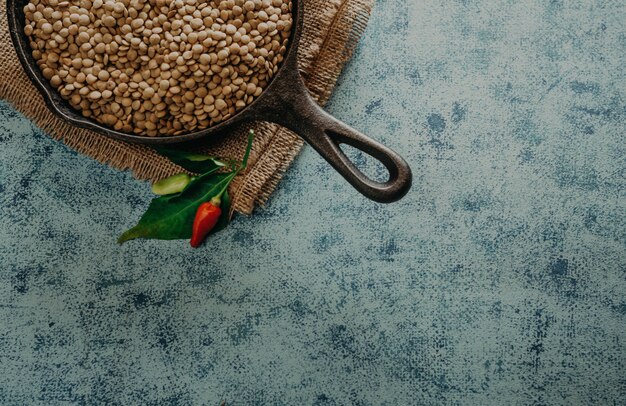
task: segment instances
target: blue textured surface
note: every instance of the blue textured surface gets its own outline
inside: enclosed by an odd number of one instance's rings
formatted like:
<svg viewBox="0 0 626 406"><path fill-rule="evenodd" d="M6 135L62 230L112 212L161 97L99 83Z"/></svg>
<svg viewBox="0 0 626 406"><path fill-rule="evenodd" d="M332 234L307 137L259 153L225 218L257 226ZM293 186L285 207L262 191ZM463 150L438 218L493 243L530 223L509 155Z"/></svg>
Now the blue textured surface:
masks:
<svg viewBox="0 0 626 406"><path fill-rule="evenodd" d="M248 218L240 217L205 249L191 251L186 242L134 242L118 248L115 237L140 217L150 198L149 186L79 155L47 137L4 103L0 110L0 404L220 404L362 405L449 404L625 404L626 394L626 146L626 3L598 0L379 1L354 61L348 67L328 110L407 156L415 171L415 187L401 203L383 207L360 198L307 147L267 206Z"/></svg>

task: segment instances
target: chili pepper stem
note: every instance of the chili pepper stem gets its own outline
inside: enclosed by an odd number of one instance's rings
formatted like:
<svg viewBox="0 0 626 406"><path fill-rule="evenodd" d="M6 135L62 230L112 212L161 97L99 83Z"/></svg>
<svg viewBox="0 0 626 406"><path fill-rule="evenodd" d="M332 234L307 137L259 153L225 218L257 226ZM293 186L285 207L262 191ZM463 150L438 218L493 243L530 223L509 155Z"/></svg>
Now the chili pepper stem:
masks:
<svg viewBox="0 0 626 406"><path fill-rule="evenodd" d="M214 205L218 207L220 207L221 203L221 199L224 194L227 190L230 184L230 180L216 196L212 198L210 202Z"/></svg>

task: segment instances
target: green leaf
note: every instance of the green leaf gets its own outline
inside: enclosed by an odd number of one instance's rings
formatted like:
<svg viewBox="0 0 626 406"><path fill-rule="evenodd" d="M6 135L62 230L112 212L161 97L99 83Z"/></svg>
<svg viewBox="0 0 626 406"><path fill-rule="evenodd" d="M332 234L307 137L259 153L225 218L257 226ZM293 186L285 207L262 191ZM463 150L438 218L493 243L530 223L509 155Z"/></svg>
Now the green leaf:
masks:
<svg viewBox="0 0 626 406"><path fill-rule="evenodd" d="M135 239L157 239L164 240L187 239L191 237L194 218L197 210L200 205L223 193L237 173L233 172L225 174L206 174L192 181L184 191L177 195L164 196L154 199L146 212L135 227L127 231L118 238L119 244ZM222 206L227 219L228 214L226 206ZM229 206L230 201L226 198Z"/></svg>
<svg viewBox="0 0 626 406"><path fill-rule="evenodd" d="M179 150L158 147L154 149L160 154L166 157L174 163L191 172L200 174L213 173L226 166L228 164L215 158L209 156L186 152Z"/></svg>

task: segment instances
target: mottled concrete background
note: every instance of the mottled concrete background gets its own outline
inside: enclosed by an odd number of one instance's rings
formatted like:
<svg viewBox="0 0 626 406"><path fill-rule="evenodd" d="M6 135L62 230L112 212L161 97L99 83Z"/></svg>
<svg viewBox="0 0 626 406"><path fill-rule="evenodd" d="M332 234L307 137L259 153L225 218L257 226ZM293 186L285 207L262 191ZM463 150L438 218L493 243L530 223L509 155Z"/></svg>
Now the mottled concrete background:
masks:
<svg viewBox="0 0 626 406"><path fill-rule="evenodd" d="M186 242L134 242L118 248L115 237L139 218L150 198L149 186L83 157L52 141L4 103L0 110L0 404L207 404L367 405L450 404L487 405L626 404L626 190L625 139L626 115L626 4L621 0L424 1L378 0L370 26L329 107L334 114L405 154L415 170L415 187L405 201L386 207L363 200L310 149L304 151L267 207L248 218L239 218L207 248L191 252ZM372 174L379 169L364 162Z"/></svg>

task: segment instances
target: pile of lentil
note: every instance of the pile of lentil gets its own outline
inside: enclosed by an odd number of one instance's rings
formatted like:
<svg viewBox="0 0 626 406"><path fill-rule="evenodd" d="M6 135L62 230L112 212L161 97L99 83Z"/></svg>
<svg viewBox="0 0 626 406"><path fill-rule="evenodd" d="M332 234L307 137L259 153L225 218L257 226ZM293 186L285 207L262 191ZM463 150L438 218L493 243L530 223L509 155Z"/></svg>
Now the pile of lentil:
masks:
<svg viewBox="0 0 626 406"><path fill-rule="evenodd" d="M24 8L26 18L25 33L29 38L33 56L45 77L75 109L105 125L121 132L152 136L178 135L208 128L230 118L260 95L278 69L284 55L292 26L291 2L287 0L224 0L220 1L178 0L32 0Z"/></svg>

